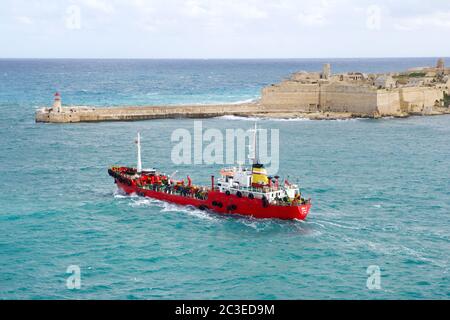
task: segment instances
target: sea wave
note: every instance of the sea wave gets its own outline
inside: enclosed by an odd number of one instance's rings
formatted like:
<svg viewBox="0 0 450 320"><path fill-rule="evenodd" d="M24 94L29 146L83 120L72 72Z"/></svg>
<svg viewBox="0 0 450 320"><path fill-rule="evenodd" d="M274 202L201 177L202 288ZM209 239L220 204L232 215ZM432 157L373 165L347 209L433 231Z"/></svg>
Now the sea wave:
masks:
<svg viewBox="0 0 450 320"><path fill-rule="evenodd" d="M191 206L182 206L171 203L160 201L160 206L161 204L162 208L161 212L180 212L185 213L196 218L199 218L204 220L213 221L218 221L218 219L216 216L215 218L213 214L206 212L208 211L203 211Z"/></svg>
<svg viewBox="0 0 450 320"><path fill-rule="evenodd" d="M256 102L259 98L251 98L247 99L234 101L214 100L205 100L194 102L186 102L170 104L172 106L206 106L227 105L235 105L248 104Z"/></svg>
<svg viewBox="0 0 450 320"><path fill-rule="evenodd" d="M134 194L128 194L123 191L120 189L116 189L113 193L114 198L120 199L129 198L136 198L138 197L137 194L133 193Z"/></svg>
<svg viewBox="0 0 450 320"><path fill-rule="evenodd" d="M257 98L251 98L247 99L231 102L228 104L235 105L244 104L253 103L257 101L259 99Z"/></svg>
<svg viewBox="0 0 450 320"><path fill-rule="evenodd" d="M214 221L218 220L214 215L191 206L182 206L151 198L145 198L137 196L128 197L132 200L129 204L132 208L145 207L156 207L160 208L160 212L178 212L185 213L191 216L205 220ZM128 196L119 196L117 197L123 198Z"/></svg>
<svg viewBox="0 0 450 320"><path fill-rule="evenodd" d="M215 118L226 120L230 120L249 121L253 122L258 121L277 121L281 122L290 121L311 121L310 119L306 118L276 118L256 117L247 117L231 115L227 115L218 117Z"/></svg>
<svg viewBox="0 0 450 320"><path fill-rule="evenodd" d="M335 119L328 119L324 120L316 119L312 119L304 117L285 118L267 117L258 117L250 116L250 117L230 115L227 115L223 116L215 117L218 119L228 120L249 121L253 122L257 121L261 121L284 122L293 122L314 121L318 121L323 122L321 121L340 122L352 122L357 121L364 120L364 118L357 118Z"/></svg>

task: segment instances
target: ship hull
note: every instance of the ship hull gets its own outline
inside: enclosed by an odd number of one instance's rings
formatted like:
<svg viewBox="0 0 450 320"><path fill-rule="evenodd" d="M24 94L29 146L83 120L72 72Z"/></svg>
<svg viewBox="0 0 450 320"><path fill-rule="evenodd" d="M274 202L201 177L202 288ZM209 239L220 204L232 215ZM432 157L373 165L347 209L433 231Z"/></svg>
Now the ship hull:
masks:
<svg viewBox="0 0 450 320"><path fill-rule="evenodd" d="M256 218L292 220L296 219L301 220L306 219L311 207L310 203L298 206L281 206L269 204L265 206L261 199L251 199L244 197L239 197L235 195L229 195L216 191L210 191L206 200L172 194L139 188L136 184L130 186L116 180L117 187L128 194L136 194L143 197L151 198L183 206L190 206L198 208L202 210L207 210L222 214L250 216Z"/></svg>

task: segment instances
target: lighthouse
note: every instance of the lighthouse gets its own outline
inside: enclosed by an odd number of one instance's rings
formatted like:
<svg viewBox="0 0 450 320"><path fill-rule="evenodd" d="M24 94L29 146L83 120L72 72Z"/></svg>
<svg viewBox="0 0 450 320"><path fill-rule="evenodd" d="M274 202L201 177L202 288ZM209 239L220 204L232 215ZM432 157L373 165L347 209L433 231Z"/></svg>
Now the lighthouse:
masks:
<svg viewBox="0 0 450 320"><path fill-rule="evenodd" d="M53 105L52 110L56 112L61 112L62 110L62 106L61 97L58 91L54 95L54 101Z"/></svg>

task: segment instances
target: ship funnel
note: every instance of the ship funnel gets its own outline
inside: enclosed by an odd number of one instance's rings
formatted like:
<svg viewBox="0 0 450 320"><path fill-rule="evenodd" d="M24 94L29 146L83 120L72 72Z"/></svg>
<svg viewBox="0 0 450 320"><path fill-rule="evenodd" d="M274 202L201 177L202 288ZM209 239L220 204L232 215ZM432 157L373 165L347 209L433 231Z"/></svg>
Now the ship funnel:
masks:
<svg viewBox="0 0 450 320"><path fill-rule="evenodd" d="M137 138L135 142L136 142L137 148L137 173L140 174L141 174L142 170L141 153L140 135L139 131L137 134Z"/></svg>

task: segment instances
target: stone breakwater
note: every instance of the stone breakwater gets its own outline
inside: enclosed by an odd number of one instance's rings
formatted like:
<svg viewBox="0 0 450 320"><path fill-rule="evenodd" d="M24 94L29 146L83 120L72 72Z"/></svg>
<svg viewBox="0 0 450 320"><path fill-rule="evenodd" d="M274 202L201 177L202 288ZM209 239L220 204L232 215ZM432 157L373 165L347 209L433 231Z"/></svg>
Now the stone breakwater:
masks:
<svg viewBox="0 0 450 320"><path fill-rule="evenodd" d="M59 123L93 122L110 121L133 121L157 119L190 118L210 118L222 116L231 116L267 118L280 118L284 119L301 118L316 120L329 120L359 118L379 118L381 115L374 113L336 112L328 111L306 112L300 108L292 107L273 107L256 103L212 105L194 105L172 106L140 106L118 107L108 107L101 108L82 106L77 106L54 108L42 108L37 110L35 116L36 122ZM450 108L435 108L429 112L409 113L405 113L394 115L397 117L406 117L412 115L431 115L450 114Z"/></svg>
<svg viewBox="0 0 450 320"><path fill-rule="evenodd" d="M43 108L36 111L35 117L37 122L67 123L86 122L113 121L131 121L155 119L176 118L208 118L226 115L247 116L263 111L264 107L257 104L232 104L228 105L194 105L172 106L136 106L99 108L91 107L78 106L54 108Z"/></svg>

